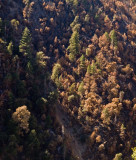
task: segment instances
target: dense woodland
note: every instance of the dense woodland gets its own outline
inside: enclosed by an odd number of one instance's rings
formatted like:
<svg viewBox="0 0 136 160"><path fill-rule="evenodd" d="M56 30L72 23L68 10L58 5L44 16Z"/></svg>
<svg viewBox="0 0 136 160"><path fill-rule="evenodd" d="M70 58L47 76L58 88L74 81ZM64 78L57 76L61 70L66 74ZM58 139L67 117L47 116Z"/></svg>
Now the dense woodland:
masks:
<svg viewBox="0 0 136 160"><path fill-rule="evenodd" d="M37 0L0 0L0 160L136 160L136 62L136 0Z"/></svg>

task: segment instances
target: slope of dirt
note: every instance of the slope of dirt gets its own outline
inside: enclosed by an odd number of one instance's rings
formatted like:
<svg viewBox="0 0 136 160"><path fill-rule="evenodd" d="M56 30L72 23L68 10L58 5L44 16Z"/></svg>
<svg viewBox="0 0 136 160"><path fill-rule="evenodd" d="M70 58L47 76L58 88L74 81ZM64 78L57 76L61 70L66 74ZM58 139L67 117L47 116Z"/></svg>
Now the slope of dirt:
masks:
<svg viewBox="0 0 136 160"><path fill-rule="evenodd" d="M64 136L68 142L68 145L71 146L71 150L73 155L79 160L84 160L82 156L86 149L86 145L81 144L78 139L77 140L76 134L74 129L78 130L77 131L76 130L77 134L80 129L78 125L75 125L71 127L69 123L70 123L70 121L68 115L59 107L61 106L56 106L56 119L60 125L61 125L63 129L61 130L64 130Z"/></svg>

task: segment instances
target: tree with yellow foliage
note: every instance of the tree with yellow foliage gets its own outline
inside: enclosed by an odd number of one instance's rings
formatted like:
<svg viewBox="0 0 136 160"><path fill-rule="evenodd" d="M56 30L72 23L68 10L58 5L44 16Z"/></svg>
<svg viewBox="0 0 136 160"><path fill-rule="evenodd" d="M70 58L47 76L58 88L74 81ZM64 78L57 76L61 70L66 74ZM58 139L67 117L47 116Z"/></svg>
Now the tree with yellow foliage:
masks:
<svg viewBox="0 0 136 160"><path fill-rule="evenodd" d="M29 130L29 123L28 122L30 117L30 113L27 109L27 106L23 105L25 106L18 107L14 113L12 115L13 120L18 123L18 127L19 126L21 130L23 130L27 133Z"/></svg>

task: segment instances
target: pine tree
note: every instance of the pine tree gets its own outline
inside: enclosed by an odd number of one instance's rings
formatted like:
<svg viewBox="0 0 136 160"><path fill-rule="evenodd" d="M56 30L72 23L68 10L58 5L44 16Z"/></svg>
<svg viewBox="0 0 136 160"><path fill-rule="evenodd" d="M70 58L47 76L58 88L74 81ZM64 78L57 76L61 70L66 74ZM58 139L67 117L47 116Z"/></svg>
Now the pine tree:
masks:
<svg viewBox="0 0 136 160"><path fill-rule="evenodd" d="M85 56L83 54L80 58L80 68L81 72L85 71L86 68L85 63Z"/></svg>
<svg viewBox="0 0 136 160"><path fill-rule="evenodd" d="M46 61L45 60L46 58L43 52L41 51L40 51L36 53L36 62L40 68L44 68L46 65Z"/></svg>
<svg viewBox="0 0 136 160"><path fill-rule="evenodd" d="M76 16L74 20L70 25L72 29L73 33L75 31L79 31L81 25L79 23L79 16Z"/></svg>
<svg viewBox="0 0 136 160"><path fill-rule="evenodd" d="M114 159L112 160L122 160L122 153L117 153L119 154L116 154Z"/></svg>
<svg viewBox="0 0 136 160"><path fill-rule="evenodd" d="M12 55L13 47L13 43L11 41L7 47L8 52L11 56Z"/></svg>
<svg viewBox="0 0 136 160"><path fill-rule="evenodd" d="M91 70L91 65L88 65L87 70L87 74L89 74L90 76Z"/></svg>
<svg viewBox="0 0 136 160"><path fill-rule="evenodd" d="M75 83L71 83L73 84L69 87L69 94L71 95L76 93L76 88Z"/></svg>
<svg viewBox="0 0 136 160"><path fill-rule="evenodd" d="M29 145L28 143L29 149L30 147L32 151L34 148L36 152L36 149L38 149L40 145L39 141L37 137L37 134L34 128L33 131L32 129L28 137L28 139Z"/></svg>
<svg viewBox="0 0 136 160"><path fill-rule="evenodd" d="M88 23L89 23L90 17L88 13L85 17L85 22Z"/></svg>
<svg viewBox="0 0 136 160"><path fill-rule="evenodd" d="M111 37L110 35L111 39L111 44L115 47L117 47L117 42L118 44L116 34L115 30L112 30L110 33Z"/></svg>
<svg viewBox="0 0 136 160"><path fill-rule="evenodd" d="M33 67L31 62L29 60L26 66L26 72L28 77L33 74Z"/></svg>
<svg viewBox="0 0 136 160"><path fill-rule="evenodd" d="M136 147L132 148L132 150L133 152L131 156L133 160L136 160Z"/></svg>
<svg viewBox="0 0 136 160"><path fill-rule="evenodd" d="M76 9L78 5L78 0L73 0L73 7Z"/></svg>
<svg viewBox="0 0 136 160"><path fill-rule="evenodd" d="M71 29L72 28L77 24L79 23L79 16L75 16L75 17L74 21L70 24Z"/></svg>
<svg viewBox="0 0 136 160"><path fill-rule="evenodd" d="M84 94L84 82L82 81L79 86L78 88L78 92L82 95Z"/></svg>
<svg viewBox="0 0 136 160"><path fill-rule="evenodd" d="M56 63L53 68L51 78L55 83L57 83L59 79L58 77L61 69L61 65L57 63Z"/></svg>
<svg viewBox="0 0 136 160"><path fill-rule="evenodd" d="M108 32L105 32L105 35L108 41L110 41L110 38Z"/></svg>
<svg viewBox="0 0 136 160"><path fill-rule="evenodd" d="M72 6L74 13L76 9L77 9L78 5L78 0L66 0L66 3Z"/></svg>
<svg viewBox="0 0 136 160"><path fill-rule="evenodd" d="M80 48L79 39L79 35L78 31L74 31L69 41L69 45L70 44L68 48L68 49L70 52L69 58L71 62L72 61L73 62L75 60L76 56L80 54Z"/></svg>
<svg viewBox="0 0 136 160"><path fill-rule="evenodd" d="M19 25L19 21L15 19L12 19L11 22L12 27L16 29L14 30L17 30Z"/></svg>
<svg viewBox="0 0 136 160"><path fill-rule="evenodd" d="M87 70L87 74L90 74L88 75L92 74L93 75L94 74L96 70L96 66L94 62L93 61L91 65L88 65Z"/></svg>
<svg viewBox="0 0 136 160"><path fill-rule="evenodd" d="M95 63L92 63L91 66L91 74L94 74L96 69L96 67Z"/></svg>
<svg viewBox="0 0 136 160"><path fill-rule="evenodd" d="M23 2L26 6L29 2L30 4L29 0L23 0Z"/></svg>
<svg viewBox="0 0 136 160"><path fill-rule="evenodd" d="M24 54L24 55L29 57L30 59L31 55L31 35L29 29L26 27L23 32L22 37L21 41L20 39L19 51Z"/></svg>

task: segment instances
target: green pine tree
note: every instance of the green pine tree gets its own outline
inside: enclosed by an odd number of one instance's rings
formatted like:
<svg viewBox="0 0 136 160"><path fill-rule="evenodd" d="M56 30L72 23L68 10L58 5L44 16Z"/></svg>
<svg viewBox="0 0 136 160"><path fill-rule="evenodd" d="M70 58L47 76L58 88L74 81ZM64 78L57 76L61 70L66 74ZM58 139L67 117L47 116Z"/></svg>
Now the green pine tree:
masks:
<svg viewBox="0 0 136 160"><path fill-rule="evenodd" d="M105 32L105 35L108 40L109 42L110 40L110 38L108 32Z"/></svg>
<svg viewBox="0 0 136 160"><path fill-rule="evenodd" d="M85 71L86 67L85 62L85 56L83 54L80 58L80 69L81 71Z"/></svg>
<svg viewBox="0 0 136 160"><path fill-rule="evenodd" d="M117 47L117 42L118 44L116 34L115 30L112 30L110 33L111 37L110 35L111 39L111 44L115 47Z"/></svg>
<svg viewBox="0 0 136 160"><path fill-rule="evenodd" d="M14 19L12 19L11 22L12 27L16 29L14 30L18 30L19 22L18 20Z"/></svg>
<svg viewBox="0 0 136 160"><path fill-rule="evenodd" d="M96 70L96 66L95 63L92 63L91 66L91 74L94 74Z"/></svg>
<svg viewBox="0 0 136 160"><path fill-rule="evenodd" d="M70 25L71 29L72 28L77 24L79 23L79 16L75 16L74 20Z"/></svg>
<svg viewBox="0 0 136 160"><path fill-rule="evenodd" d="M69 41L69 44L68 49L70 53L69 57L70 61L74 62L73 61L75 60L76 56L80 54L80 48L79 39L79 35L78 31L74 31Z"/></svg>
<svg viewBox="0 0 136 160"><path fill-rule="evenodd" d="M59 82L59 76L61 69L61 65L57 63L56 63L53 68L51 78L55 83L57 86L60 85Z"/></svg>
<svg viewBox="0 0 136 160"><path fill-rule="evenodd" d="M87 74L89 74L90 76L91 70L91 65L88 65L87 70Z"/></svg>
<svg viewBox="0 0 136 160"><path fill-rule="evenodd" d="M23 32L22 37L21 41L20 39L19 51L24 54L24 55L29 57L30 59L31 55L31 40L32 40L30 32L28 28L26 27Z"/></svg>
<svg viewBox="0 0 136 160"><path fill-rule="evenodd" d="M132 148L132 150L133 152L131 156L133 160L136 160L136 147Z"/></svg>
<svg viewBox="0 0 136 160"><path fill-rule="evenodd" d="M122 153L117 153L119 154L116 154L114 159L112 160L122 160Z"/></svg>
<svg viewBox="0 0 136 160"><path fill-rule="evenodd" d="M82 81L79 86L78 88L78 92L82 95L84 94L84 87L83 89L84 85L84 82Z"/></svg>
<svg viewBox="0 0 136 160"><path fill-rule="evenodd" d="M13 47L13 43L11 41L7 47L8 52L11 56L12 55Z"/></svg>
<svg viewBox="0 0 136 160"><path fill-rule="evenodd" d="M36 61L37 65L41 68L45 68L46 64L46 60L45 62L46 58L46 57L42 51L40 51L36 53Z"/></svg>

